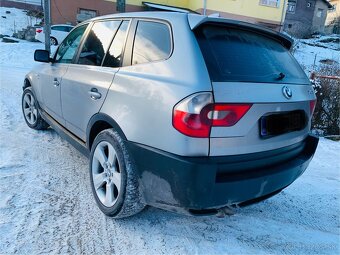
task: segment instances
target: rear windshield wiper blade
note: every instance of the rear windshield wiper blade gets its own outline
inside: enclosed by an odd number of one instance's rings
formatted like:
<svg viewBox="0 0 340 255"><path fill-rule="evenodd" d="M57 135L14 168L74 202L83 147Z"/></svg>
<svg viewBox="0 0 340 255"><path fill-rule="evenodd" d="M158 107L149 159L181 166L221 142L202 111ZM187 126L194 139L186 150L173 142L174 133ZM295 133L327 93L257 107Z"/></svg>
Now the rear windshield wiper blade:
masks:
<svg viewBox="0 0 340 255"><path fill-rule="evenodd" d="M276 79L277 80L282 80L287 76L285 74L281 72Z"/></svg>

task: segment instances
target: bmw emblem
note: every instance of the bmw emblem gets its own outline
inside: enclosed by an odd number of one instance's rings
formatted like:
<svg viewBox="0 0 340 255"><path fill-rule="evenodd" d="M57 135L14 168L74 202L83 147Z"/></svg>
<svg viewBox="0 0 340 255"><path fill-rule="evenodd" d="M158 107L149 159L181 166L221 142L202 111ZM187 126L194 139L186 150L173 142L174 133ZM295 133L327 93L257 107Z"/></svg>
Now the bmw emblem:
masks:
<svg viewBox="0 0 340 255"><path fill-rule="evenodd" d="M288 99L291 99L293 94L291 89L289 87L285 86L284 86L282 90L283 95Z"/></svg>

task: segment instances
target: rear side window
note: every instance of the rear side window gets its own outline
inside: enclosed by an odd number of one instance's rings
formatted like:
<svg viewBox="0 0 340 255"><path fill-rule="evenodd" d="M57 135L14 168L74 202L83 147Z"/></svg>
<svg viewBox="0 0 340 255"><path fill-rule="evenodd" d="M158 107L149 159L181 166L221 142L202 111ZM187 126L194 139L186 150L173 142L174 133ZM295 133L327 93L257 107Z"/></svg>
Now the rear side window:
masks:
<svg viewBox="0 0 340 255"><path fill-rule="evenodd" d="M102 62L106 52L108 49L112 39L116 32L121 22L120 20L116 20L112 21L96 22L93 26L86 39L83 45L81 52L79 56L78 64L100 66Z"/></svg>
<svg viewBox="0 0 340 255"><path fill-rule="evenodd" d="M70 32L72 29L72 27L66 26L55 26L50 28L52 29L50 30L53 30L65 32Z"/></svg>
<svg viewBox="0 0 340 255"><path fill-rule="evenodd" d="M163 23L146 21L139 21L137 27L134 44L133 50L132 65L145 63L167 59L171 53L171 36L169 26Z"/></svg>
<svg viewBox="0 0 340 255"><path fill-rule="evenodd" d="M63 31L61 27L59 26L55 26L50 28L52 29L50 30Z"/></svg>
<svg viewBox="0 0 340 255"><path fill-rule="evenodd" d="M309 80L297 62L287 49L277 41L263 35L249 31L235 29L222 26L210 25L203 25L196 30L195 33L203 55L212 81L217 82L250 82L273 83L286 83L309 84Z"/></svg>
<svg viewBox="0 0 340 255"><path fill-rule="evenodd" d="M121 66L122 59L123 49L125 42L127 30L128 29L129 21L123 21L111 44L110 48L106 55L103 65L103 66L116 68Z"/></svg>

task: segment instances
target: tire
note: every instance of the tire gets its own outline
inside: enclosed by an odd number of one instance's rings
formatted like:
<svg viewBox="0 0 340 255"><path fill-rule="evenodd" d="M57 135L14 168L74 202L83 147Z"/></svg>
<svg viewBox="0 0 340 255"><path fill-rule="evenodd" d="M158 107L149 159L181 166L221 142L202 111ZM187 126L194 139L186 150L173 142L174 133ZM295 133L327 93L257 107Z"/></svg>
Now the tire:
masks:
<svg viewBox="0 0 340 255"><path fill-rule="evenodd" d="M49 124L45 122L45 120L41 117L37 100L30 86L23 90L22 101L22 109L23 115L27 125L31 128L37 130L46 130L49 126Z"/></svg>
<svg viewBox="0 0 340 255"><path fill-rule="evenodd" d="M56 38L52 37L50 37L50 41L51 45L57 46L58 44L58 42Z"/></svg>
<svg viewBox="0 0 340 255"><path fill-rule="evenodd" d="M137 176L136 178L136 167L130 154L127 149L124 141L118 133L112 129L107 129L98 134L94 141L91 151L90 158L90 178L92 191L97 204L101 211L107 216L115 218L122 218L131 216L140 212L146 206L141 202Z"/></svg>

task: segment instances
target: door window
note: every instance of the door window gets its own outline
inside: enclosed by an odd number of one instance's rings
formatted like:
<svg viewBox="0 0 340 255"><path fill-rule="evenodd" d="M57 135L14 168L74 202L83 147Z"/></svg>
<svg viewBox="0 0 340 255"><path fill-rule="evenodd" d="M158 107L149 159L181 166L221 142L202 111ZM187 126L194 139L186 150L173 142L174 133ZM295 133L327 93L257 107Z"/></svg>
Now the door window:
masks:
<svg viewBox="0 0 340 255"><path fill-rule="evenodd" d="M120 20L110 21L98 22L94 24L86 39L79 57L78 64L100 66L107 50L108 50L110 43L118 28L121 22Z"/></svg>
<svg viewBox="0 0 340 255"><path fill-rule="evenodd" d="M58 63L72 63L73 59L77 52L78 47L81 41L81 39L86 29L88 24L79 27L72 31L66 38L62 43L58 49L58 50L55 56L55 62Z"/></svg>
<svg viewBox="0 0 340 255"><path fill-rule="evenodd" d="M70 32L72 28L73 27L65 26L53 26L55 27L51 27L51 30L66 32Z"/></svg>
<svg viewBox="0 0 340 255"><path fill-rule="evenodd" d="M139 21L138 24L135 39L133 51L133 55L132 64L140 64L149 62L163 60L169 57L171 53L171 36L169 26L163 23L155 22L143 21Z"/></svg>
<svg viewBox="0 0 340 255"><path fill-rule="evenodd" d="M118 31L113 40L109 50L104 61L103 66L112 67L120 67L121 65L123 49L125 42L126 35L129 23L129 21L123 21Z"/></svg>

